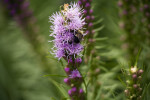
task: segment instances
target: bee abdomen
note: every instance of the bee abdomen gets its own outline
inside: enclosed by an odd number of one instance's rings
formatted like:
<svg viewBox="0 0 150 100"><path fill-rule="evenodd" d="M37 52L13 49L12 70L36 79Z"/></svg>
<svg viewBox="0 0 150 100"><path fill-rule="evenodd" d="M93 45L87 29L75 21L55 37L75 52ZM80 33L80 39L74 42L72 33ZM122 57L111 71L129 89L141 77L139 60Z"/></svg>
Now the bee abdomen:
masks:
<svg viewBox="0 0 150 100"><path fill-rule="evenodd" d="M74 42L76 43L80 43L80 41L78 37L74 36Z"/></svg>

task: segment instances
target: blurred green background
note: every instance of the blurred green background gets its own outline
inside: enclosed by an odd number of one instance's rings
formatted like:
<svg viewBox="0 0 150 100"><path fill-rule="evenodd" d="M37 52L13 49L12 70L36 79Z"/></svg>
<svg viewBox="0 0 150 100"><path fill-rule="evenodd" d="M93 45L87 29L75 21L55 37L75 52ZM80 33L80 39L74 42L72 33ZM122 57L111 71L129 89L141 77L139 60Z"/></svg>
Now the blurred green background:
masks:
<svg viewBox="0 0 150 100"><path fill-rule="evenodd" d="M33 41L28 39L29 37L25 35L24 30L9 16L7 14L5 10L5 6L0 2L0 58L0 100L55 100L51 97L53 97L57 100L61 100L62 96L58 88L55 87L47 77L43 77L43 75L52 74L58 74L63 75L64 73L63 69L61 68L60 64L49 52L52 44L47 42L52 38L49 37L50 31L49 33L51 23L49 23L49 18L54 12L59 10L60 5L62 5L67 2L71 2L71 0L29 0L30 4L29 8L33 11L33 14L36 20L36 25L39 33L34 35L35 37L40 36L43 44L39 47L43 48L45 52L44 54L37 50L38 46L32 46L37 44L35 43L30 43ZM124 87L118 79L118 75L122 75L120 70L122 65L128 65L128 61L126 58L126 52L122 49L123 42L121 39L122 34L126 34L123 30L122 31L118 25L120 20L119 15L119 9L117 5L118 0L93 0L93 4L94 14L96 16L96 20L99 19L104 19L98 26L104 25L104 28L99 33L98 37L108 37L107 41L100 42L99 46L100 45L104 45L106 48L98 51L100 54L103 53L101 60L105 63L101 65L103 65L106 69L100 75L98 80L101 84L101 91L98 92L98 95L102 98L96 100L124 100L125 98L123 91ZM50 77L58 82L63 83L63 78L55 77ZM43 62L46 63L47 66L43 66ZM116 96L113 95L113 91L114 93Z"/></svg>

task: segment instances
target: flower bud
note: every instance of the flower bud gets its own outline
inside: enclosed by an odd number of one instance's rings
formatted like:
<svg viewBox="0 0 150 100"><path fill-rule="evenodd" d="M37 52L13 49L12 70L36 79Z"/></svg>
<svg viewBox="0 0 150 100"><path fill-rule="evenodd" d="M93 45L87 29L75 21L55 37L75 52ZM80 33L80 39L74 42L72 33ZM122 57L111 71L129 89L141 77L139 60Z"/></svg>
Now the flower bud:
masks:
<svg viewBox="0 0 150 100"><path fill-rule="evenodd" d="M129 13L125 10L123 10L123 15L127 15Z"/></svg>
<svg viewBox="0 0 150 100"><path fill-rule="evenodd" d="M94 54L95 53L95 49L94 48L91 52L91 54Z"/></svg>
<svg viewBox="0 0 150 100"><path fill-rule="evenodd" d="M90 16L86 16L86 20L90 20Z"/></svg>
<svg viewBox="0 0 150 100"><path fill-rule="evenodd" d="M83 13L86 14L87 14L87 10L84 10Z"/></svg>
<svg viewBox="0 0 150 100"><path fill-rule="evenodd" d="M141 100L142 96L139 96L137 100Z"/></svg>
<svg viewBox="0 0 150 100"><path fill-rule="evenodd" d="M73 62L72 59L68 59L68 63L72 63Z"/></svg>
<svg viewBox="0 0 150 100"><path fill-rule="evenodd" d="M93 23L89 23L88 27L92 27L93 25Z"/></svg>
<svg viewBox="0 0 150 100"><path fill-rule="evenodd" d="M93 16L91 16L91 20L94 20L96 18Z"/></svg>
<svg viewBox="0 0 150 100"><path fill-rule="evenodd" d="M88 30L84 33L89 34L91 32Z"/></svg>
<svg viewBox="0 0 150 100"><path fill-rule="evenodd" d="M133 74L132 77L133 79L137 79L137 75L135 74Z"/></svg>
<svg viewBox="0 0 150 100"><path fill-rule="evenodd" d="M82 2L80 1L77 2L79 3L77 4L82 5Z"/></svg>
<svg viewBox="0 0 150 100"><path fill-rule="evenodd" d="M93 42L93 39L91 39L87 40L91 43Z"/></svg>
<svg viewBox="0 0 150 100"><path fill-rule="evenodd" d="M118 2L118 6L121 7L123 5L122 1L119 0Z"/></svg>
<svg viewBox="0 0 150 100"><path fill-rule="evenodd" d="M75 87L74 87L71 89L73 93L77 92L77 88Z"/></svg>
<svg viewBox="0 0 150 100"><path fill-rule="evenodd" d="M86 8L90 7L90 3L87 2L85 5Z"/></svg>
<svg viewBox="0 0 150 100"><path fill-rule="evenodd" d="M148 12L147 11L145 15L148 17L150 16L150 13Z"/></svg>
<svg viewBox="0 0 150 100"><path fill-rule="evenodd" d="M70 79L69 78L65 78L64 81L68 86L70 83Z"/></svg>
<svg viewBox="0 0 150 100"><path fill-rule="evenodd" d="M137 67L135 66L136 67L131 67L131 73L136 73L137 71Z"/></svg>
<svg viewBox="0 0 150 100"><path fill-rule="evenodd" d="M140 76L137 78L140 80L143 78Z"/></svg>
<svg viewBox="0 0 150 100"><path fill-rule="evenodd" d="M144 6L145 9L149 8L149 7L146 3Z"/></svg>
<svg viewBox="0 0 150 100"><path fill-rule="evenodd" d="M126 89L124 92L127 97L129 94L129 90Z"/></svg>
<svg viewBox="0 0 150 100"><path fill-rule="evenodd" d="M95 74L98 74L100 72L100 68L96 68L95 70Z"/></svg>
<svg viewBox="0 0 150 100"><path fill-rule="evenodd" d="M68 91L69 96L72 96L72 90L71 89L69 90Z"/></svg>
<svg viewBox="0 0 150 100"><path fill-rule="evenodd" d="M139 71L138 71L139 76L140 75L144 72L141 68Z"/></svg>
<svg viewBox="0 0 150 100"><path fill-rule="evenodd" d="M124 29L125 25L124 22L120 22L119 25L120 28Z"/></svg>
<svg viewBox="0 0 150 100"><path fill-rule="evenodd" d="M26 10L29 6L29 2L24 2L21 7L22 10Z"/></svg>
<svg viewBox="0 0 150 100"><path fill-rule="evenodd" d="M141 13L143 11L143 7L141 7L140 9Z"/></svg>
<svg viewBox="0 0 150 100"><path fill-rule="evenodd" d="M142 91L142 88L137 89L140 91Z"/></svg>
<svg viewBox="0 0 150 100"><path fill-rule="evenodd" d="M80 64L82 61L82 59L81 58L77 58L76 60L77 61L75 62Z"/></svg>
<svg viewBox="0 0 150 100"><path fill-rule="evenodd" d="M10 11L10 13L12 16L15 15L16 11L17 10L13 9Z"/></svg>
<svg viewBox="0 0 150 100"><path fill-rule="evenodd" d="M136 88L139 86L137 84L133 84L133 88L137 89Z"/></svg>
<svg viewBox="0 0 150 100"><path fill-rule="evenodd" d="M84 92L82 88L79 90L79 94L83 94Z"/></svg>
<svg viewBox="0 0 150 100"><path fill-rule="evenodd" d="M127 80L126 83L129 84L131 83L130 80Z"/></svg>
<svg viewBox="0 0 150 100"><path fill-rule="evenodd" d="M93 12L93 10L91 8L89 12L91 15Z"/></svg>
<svg viewBox="0 0 150 100"><path fill-rule="evenodd" d="M96 31L92 30L92 34L96 33L94 32Z"/></svg>
<svg viewBox="0 0 150 100"><path fill-rule="evenodd" d="M71 72L69 67L65 67L64 69L67 74L71 74L69 73Z"/></svg>
<svg viewBox="0 0 150 100"><path fill-rule="evenodd" d="M82 0L84 3L88 1L86 0Z"/></svg>

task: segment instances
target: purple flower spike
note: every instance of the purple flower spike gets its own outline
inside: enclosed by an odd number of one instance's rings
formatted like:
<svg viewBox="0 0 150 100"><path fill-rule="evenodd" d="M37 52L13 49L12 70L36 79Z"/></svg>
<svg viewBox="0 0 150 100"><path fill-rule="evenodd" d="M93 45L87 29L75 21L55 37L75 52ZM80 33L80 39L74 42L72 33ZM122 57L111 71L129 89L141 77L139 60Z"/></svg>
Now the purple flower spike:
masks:
<svg viewBox="0 0 150 100"><path fill-rule="evenodd" d="M74 56L75 58L75 55L80 56L81 56L80 52L83 50L83 46L81 45L79 40L78 37L75 36L76 31L80 30L81 32L85 23L85 19L81 17L83 13L83 12L79 5L75 3L71 3L68 7L66 6L64 7L67 7L65 11L63 10L60 12L56 12L58 13L54 14L49 18L51 23L54 24L51 27L52 33L53 34L49 35L54 37L54 40L52 40L54 44L54 47L52 49L52 54L55 54L58 59L61 59L63 57L66 59L70 58L70 56ZM66 16L65 18L63 17ZM69 20L71 21L68 21Z"/></svg>
<svg viewBox="0 0 150 100"><path fill-rule="evenodd" d="M85 7L87 8L90 7L90 3L86 3Z"/></svg>
<svg viewBox="0 0 150 100"><path fill-rule="evenodd" d="M85 14L89 13L89 8L85 10L81 9L79 5L87 5L88 8L91 5L88 3L83 3L88 1L86 0L79 0L78 3L79 4L74 3L68 4L64 4L64 7L62 7L62 10L52 15L49 19L52 24L52 26L50 26L52 35L51 33L50 36L54 37L54 40L50 41L54 43L54 46L51 53L55 55L59 60L62 58L64 58L68 63L64 70L66 73L68 77L64 79L64 82L68 85L72 87L68 92L69 95L71 100L77 100L75 99L82 100L83 100L83 95L82 97L78 96L79 92L78 88L81 86L81 82L83 81L80 72L76 69L80 64L82 61L81 56L81 51L84 49L82 45L81 46L82 36L83 38L86 34L87 33L83 32L86 22L85 21L86 18L82 18L88 15ZM85 34L82 34L81 38L78 36L79 32L82 32ZM87 17L87 19L89 19L90 21L90 16ZM83 15L84 14L86 15Z"/></svg>

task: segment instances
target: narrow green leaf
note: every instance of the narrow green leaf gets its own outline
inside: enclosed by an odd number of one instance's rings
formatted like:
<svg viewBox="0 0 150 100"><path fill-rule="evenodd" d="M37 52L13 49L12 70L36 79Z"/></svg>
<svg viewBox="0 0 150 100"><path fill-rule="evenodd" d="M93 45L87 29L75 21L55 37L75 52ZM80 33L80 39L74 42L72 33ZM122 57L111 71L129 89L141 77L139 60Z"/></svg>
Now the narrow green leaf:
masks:
<svg viewBox="0 0 150 100"><path fill-rule="evenodd" d="M109 38L105 37L103 38L95 38L96 41L100 41L107 40Z"/></svg>
<svg viewBox="0 0 150 100"><path fill-rule="evenodd" d="M52 100L57 100L53 97L49 98Z"/></svg>
<svg viewBox="0 0 150 100"><path fill-rule="evenodd" d="M59 90L64 97L68 97L68 95L66 91L63 87L62 84L60 84L54 80L53 79L49 79Z"/></svg>
<svg viewBox="0 0 150 100"><path fill-rule="evenodd" d="M137 66L137 63L142 49L140 48L136 57L135 66Z"/></svg>
<svg viewBox="0 0 150 100"><path fill-rule="evenodd" d="M66 77L68 76L60 75L48 74L50 75L43 75L43 77L55 76L58 77Z"/></svg>
<svg viewBox="0 0 150 100"><path fill-rule="evenodd" d="M105 46L95 46L96 49L100 49L105 48Z"/></svg>
<svg viewBox="0 0 150 100"><path fill-rule="evenodd" d="M60 63L62 66L63 68L64 66L63 61L60 59Z"/></svg>
<svg viewBox="0 0 150 100"><path fill-rule="evenodd" d="M143 91L142 96L143 98L146 94L146 90L147 91L150 85L150 81L149 84L145 86Z"/></svg>
<svg viewBox="0 0 150 100"><path fill-rule="evenodd" d="M100 23L104 20L103 19L99 19L99 20L93 23L93 25L95 25Z"/></svg>
<svg viewBox="0 0 150 100"><path fill-rule="evenodd" d="M108 72L108 69L103 66L100 66L100 69L106 72Z"/></svg>
<svg viewBox="0 0 150 100"><path fill-rule="evenodd" d="M104 27L104 25L96 29L95 30L94 38L97 37L98 34L100 30L102 30Z"/></svg>
<svg viewBox="0 0 150 100"><path fill-rule="evenodd" d="M96 29L95 28L95 32L97 32L101 31L104 27L104 25L100 27Z"/></svg>
<svg viewBox="0 0 150 100"><path fill-rule="evenodd" d="M118 78L122 84L126 87L126 85L120 77L118 75Z"/></svg>

